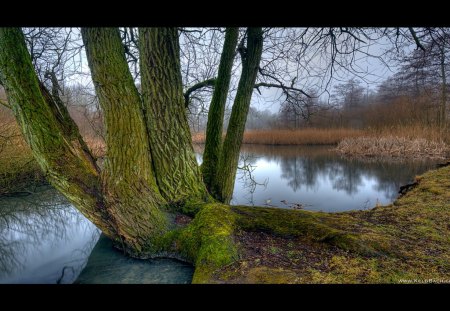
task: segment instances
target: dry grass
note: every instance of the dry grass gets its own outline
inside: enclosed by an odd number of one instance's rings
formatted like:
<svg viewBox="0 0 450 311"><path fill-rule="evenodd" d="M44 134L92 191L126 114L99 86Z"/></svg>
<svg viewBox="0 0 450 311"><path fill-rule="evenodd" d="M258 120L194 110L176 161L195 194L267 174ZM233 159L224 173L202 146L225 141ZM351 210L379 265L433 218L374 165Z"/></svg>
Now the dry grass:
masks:
<svg viewBox="0 0 450 311"><path fill-rule="evenodd" d="M438 142L420 138L412 139L403 137L391 136L385 137L368 137L346 138L339 143L336 149L339 152L348 156L383 156L409 158L425 157L432 158L445 158L448 154L450 150L447 144L442 141Z"/></svg>
<svg viewBox="0 0 450 311"><path fill-rule="evenodd" d="M21 136L17 136L2 141L0 149L0 195L10 193L27 191L31 188L35 186L46 182L44 175L39 166L33 157L30 149Z"/></svg>
<svg viewBox="0 0 450 311"><path fill-rule="evenodd" d="M358 137L364 135L364 131L353 129L323 129L307 128L309 129L293 130L256 130L246 131L244 134L243 143L248 144L286 145L331 145L339 143L342 139L350 137ZM195 133L192 138L194 143L205 143L205 133Z"/></svg>
<svg viewBox="0 0 450 311"><path fill-rule="evenodd" d="M25 141L13 116L8 110L0 110L0 195L8 194L33 190L34 186L46 183L45 177L38 164L34 159L31 150ZM96 158L103 157L106 151L106 146L103 140L99 137L90 137L84 138L88 146Z"/></svg>
<svg viewBox="0 0 450 311"><path fill-rule="evenodd" d="M196 133L192 133L192 142L195 144L204 144L206 139L206 134L202 132L198 132Z"/></svg>
<svg viewBox="0 0 450 311"><path fill-rule="evenodd" d="M436 127L423 127L418 125L416 126L397 126L374 128L359 129L343 128L328 129L314 128L309 128L293 130L282 130L278 129L264 130L253 130L244 132L243 144L250 144L281 145L336 145L344 139L362 137L370 137L379 138L393 136L400 137L411 140L418 139L425 139L429 141L442 141L450 145L450 130L442 130ZM192 135L193 143L201 144L205 143L205 133L198 132Z"/></svg>
<svg viewBox="0 0 450 311"><path fill-rule="evenodd" d="M379 138L392 136L401 137L411 140L418 139L422 138L431 141L442 141L450 145L450 133L449 129L440 129L435 126L433 126L407 125L409 126L395 126L375 128L369 128L364 131L366 136Z"/></svg>
<svg viewBox="0 0 450 311"><path fill-rule="evenodd" d="M0 137L0 195L28 191L37 185L46 183L45 177L38 164L33 157L31 150L21 135L14 134L5 138ZM96 158L104 156L106 149L104 141L100 138L93 138L89 137L84 139Z"/></svg>
<svg viewBox="0 0 450 311"><path fill-rule="evenodd" d="M363 131L352 129L320 129L311 128L294 131L290 130L261 130L249 131L244 134L243 142L249 144L260 144L283 145L327 145L336 144L344 138L353 137L358 137L363 135Z"/></svg>

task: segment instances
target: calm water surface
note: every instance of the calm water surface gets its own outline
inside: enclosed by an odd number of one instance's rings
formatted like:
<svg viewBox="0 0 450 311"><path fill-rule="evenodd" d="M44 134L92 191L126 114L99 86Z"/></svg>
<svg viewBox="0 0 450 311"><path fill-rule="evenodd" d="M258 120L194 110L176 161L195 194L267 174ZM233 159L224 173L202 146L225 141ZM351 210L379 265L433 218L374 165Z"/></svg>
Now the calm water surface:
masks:
<svg viewBox="0 0 450 311"><path fill-rule="evenodd" d="M193 266L173 259L139 260L129 258L113 248L110 241L104 237L98 229L72 206L54 189L50 187L39 187L33 195L13 197L0 197L0 283L95 283L99 284L118 283L190 283L193 275Z"/></svg>
<svg viewBox="0 0 450 311"><path fill-rule="evenodd" d="M411 161L366 159L362 160L345 158L336 153L328 146L282 146L242 145L239 166L246 167L250 170L238 170L231 204L237 204L263 206L274 206L282 208L292 208L301 206L303 209L328 212L337 212L349 210L373 208L376 204L389 204L397 198L400 186L413 181L415 176L435 167L439 160L417 160ZM202 163L202 148L197 147L197 162Z"/></svg>
<svg viewBox="0 0 450 311"><path fill-rule="evenodd" d="M0 197L0 283L191 283L194 268L190 265L176 260L167 259L149 260L137 260L127 257L111 247L110 241L102 236L98 229L67 202L57 191L50 187L39 187L32 195L9 197ZM399 162L371 160L367 161L345 159L331 151L329 147L292 147L247 145L242 147L239 167L247 166L250 170L238 170L232 203L287 208L301 207L305 209L333 212L355 209L368 209L378 204L386 204L391 202L397 197L400 186L413 180L414 176L434 167L436 162L431 160ZM198 148L196 156L200 164L202 149Z"/></svg>

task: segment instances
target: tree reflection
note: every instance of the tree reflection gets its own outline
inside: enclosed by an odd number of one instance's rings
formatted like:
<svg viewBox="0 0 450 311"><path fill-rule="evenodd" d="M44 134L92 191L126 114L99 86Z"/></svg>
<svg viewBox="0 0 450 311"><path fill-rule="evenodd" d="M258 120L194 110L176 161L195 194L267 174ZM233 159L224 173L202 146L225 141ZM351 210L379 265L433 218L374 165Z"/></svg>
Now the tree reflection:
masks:
<svg viewBox="0 0 450 311"><path fill-rule="evenodd" d="M256 179L253 173L257 166L257 162L260 157L255 155L250 152L241 151L238 164L238 168L236 176L236 180L239 181L239 185L244 189L245 197L248 205L254 205L254 193L258 186L266 188L269 180L270 179L266 178L262 181Z"/></svg>
<svg viewBox="0 0 450 311"><path fill-rule="evenodd" d="M90 237L82 248L73 250L68 261L54 263L60 265L61 272L55 275L55 282L65 283L73 280L83 267L89 254L98 238L98 230L79 213L55 190L49 187L42 187L35 193L27 196L13 197L0 197L0 282L14 282L14 275L25 269L29 261L38 253L40 258L47 255L42 253L46 247L57 246L63 243L68 243L74 238L73 233L83 233ZM52 266L52 271L59 267Z"/></svg>
<svg viewBox="0 0 450 311"><path fill-rule="evenodd" d="M281 158L280 165L282 171L281 178L288 180L287 184L296 192L303 186L308 190L317 191L318 187L318 182L317 180L318 176L316 173L320 164L314 161L314 159L306 157L288 157L284 158Z"/></svg>
<svg viewBox="0 0 450 311"><path fill-rule="evenodd" d="M340 191L344 191L350 196L359 192L358 188L363 184L363 180L362 176L367 175L363 168L350 162L344 161L337 161L330 164L331 168L327 167L328 174L329 178L333 181L333 189Z"/></svg>
<svg viewBox="0 0 450 311"><path fill-rule="evenodd" d="M340 156L330 151L331 147L327 146L308 147L302 146L275 146L253 145L244 145L240 151L262 157L268 161L277 161L281 169L281 178L287 181L287 185L295 192L299 191L303 187L308 190L317 191L323 178L331 181L334 190L343 191L348 195L355 195L364 189L364 180L376 179L375 190L384 194L384 196L393 200L398 196L398 190L402 184L409 183L415 174L434 167L437 161L420 159L405 161L394 159L390 160L373 158L367 159L351 159Z"/></svg>

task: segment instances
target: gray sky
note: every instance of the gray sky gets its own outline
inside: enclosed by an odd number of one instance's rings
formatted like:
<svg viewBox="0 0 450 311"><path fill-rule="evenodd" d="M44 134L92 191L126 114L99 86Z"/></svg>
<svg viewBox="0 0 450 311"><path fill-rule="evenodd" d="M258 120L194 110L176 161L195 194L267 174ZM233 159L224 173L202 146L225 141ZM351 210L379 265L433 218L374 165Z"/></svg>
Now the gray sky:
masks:
<svg viewBox="0 0 450 311"><path fill-rule="evenodd" d="M355 77L354 73L348 71L349 68L338 68L333 74L333 79L329 81L329 75L318 77L327 64L323 60L316 56L304 55L303 60L309 59L308 68L311 68L312 74L297 69L298 75L296 87L306 90L310 88L316 88L321 95L321 99L328 100L329 93L325 92L325 85L328 81L327 89L330 93L333 89L333 86L348 79ZM382 81L394 73L397 69L391 61L390 69L378 59L364 55L363 53L357 52L353 65L359 71L365 73L359 74L362 86L375 90ZM196 48L195 54L198 60L190 70L199 75L207 77L213 73L213 76L217 70L218 59L220 59L221 44L223 44L223 34L215 33L216 37L215 46L211 46ZM277 112L283 99L281 90L276 88L260 88L262 95L255 91L252 100L252 106L260 110L268 109L273 112ZM80 57L81 67L81 71L71 77L66 83L71 84L78 83L92 87L92 83L86 58L83 50ZM379 56L390 46L386 40L379 41L361 49L368 54ZM236 87L238 82L240 71L239 59L237 55L235 62L235 72L232 84ZM295 68L300 64L293 62L285 64L286 70L295 72ZM214 64L212 70L206 70L209 65L203 65L209 62ZM293 76L286 75L287 82ZM270 56L263 55L263 58L270 59ZM230 104L234 96L230 96ZM206 66L204 71L200 66ZM211 39L211 37L205 39Z"/></svg>

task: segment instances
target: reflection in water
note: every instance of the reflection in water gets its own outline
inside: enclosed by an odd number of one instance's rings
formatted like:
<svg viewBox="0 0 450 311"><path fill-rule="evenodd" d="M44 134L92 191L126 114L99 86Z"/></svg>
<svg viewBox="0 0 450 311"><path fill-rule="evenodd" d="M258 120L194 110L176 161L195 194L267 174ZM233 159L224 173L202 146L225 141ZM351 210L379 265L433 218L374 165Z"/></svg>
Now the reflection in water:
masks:
<svg viewBox="0 0 450 311"><path fill-rule="evenodd" d="M188 283L192 280L193 266L174 260L168 259L160 259L151 261L137 260L132 259L113 249L109 240L103 237L99 241L100 232L96 227L66 201L64 197L51 187L40 187L37 192L29 196L13 197L0 197L0 283L73 283L81 273L82 277L80 283Z"/></svg>
<svg viewBox="0 0 450 311"><path fill-rule="evenodd" d="M421 174L431 168L435 167L436 161L428 160L415 160L401 161L369 159L362 160L345 158L330 150L330 146L283 146L243 145L241 149L241 160L239 166L243 166L243 159L250 163L254 169L250 179L247 171L238 170L233 196L232 204L263 205L282 207L291 207L299 203L306 209L334 212L374 207L377 203L382 204L390 204L398 195L398 190L401 185L411 182L415 175ZM264 186L249 187L253 180L260 183L267 181ZM201 162L201 156L197 153L197 159Z"/></svg>
<svg viewBox="0 0 450 311"><path fill-rule="evenodd" d="M29 196L13 197L0 197L0 283L72 283L81 271L86 263L87 259L99 236L99 230L79 213L55 190L50 187L40 187L37 192Z"/></svg>
<svg viewBox="0 0 450 311"><path fill-rule="evenodd" d="M100 234L99 230L68 203L57 191L50 187L40 187L36 193L28 196L14 197L0 197L0 283L72 283L76 280L80 283L188 283L192 279L193 267L172 259L144 261L131 259L112 249L109 240L102 238L96 246ZM248 168L237 172L232 204L265 205L283 207L292 207L300 203L305 209L329 211L333 212L374 207L376 203L385 204L392 202L397 196L397 192L400 186L412 181L415 176L435 166L435 161L413 161L397 162L387 161L346 159L329 150L328 147L272 146L248 145L242 147L239 166ZM198 152L197 159L201 162L201 156Z"/></svg>

